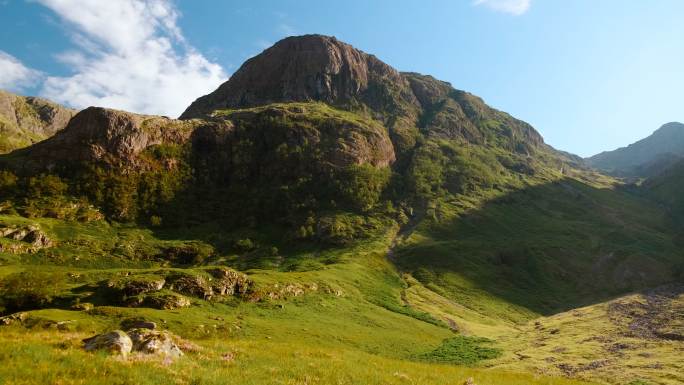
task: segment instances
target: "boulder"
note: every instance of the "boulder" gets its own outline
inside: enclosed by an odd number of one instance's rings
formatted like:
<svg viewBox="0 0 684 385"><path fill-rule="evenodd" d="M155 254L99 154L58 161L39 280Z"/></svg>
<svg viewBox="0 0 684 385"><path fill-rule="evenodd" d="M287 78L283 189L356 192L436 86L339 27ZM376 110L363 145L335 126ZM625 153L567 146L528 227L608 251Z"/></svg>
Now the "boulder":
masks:
<svg viewBox="0 0 684 385"><path fill-rule="evenodd" d="M94 307L95 306L91 303L90 303L84 302L86 303L77 303L71 306L72 311L73 310L82 311L89 311L93 309Z"/></svg>
<svg viewBox="0 0 684 385"><path fill-rule="evenodd" d="M164 331L157 331L146 328L139 328L128 331L128 335L133 343L133 351L148 354L156 354L171 357L179 357L183 355L182 351L175 342L171 334Z"/></svg>
<svg viewBox="0 0 684 385"><path fill-rule="evenodd" d="M32 246L36 248L44 248L52 246L52 242L47 236L47 235L38 229L31 229L22 240L25 242L31 243Z"/></svg>
<svg viewBox="0 0 684 385"><path fill-rule="evenodd" d="M23 242L30 244L30 248L28 245L13 245L14 247L3 248L3 251L10 252L16 251L17 252L34 252L40 249L53 246L53 243L45 233L41 231L39 227L35 225L29 225L21 228L11 227L4 227L0 228L0 236L16 241Z"/></svg>
<svg viewBox="0 0 684 385"><path fill-rule="evenodd" d="M117 353L125 356L132 351L133 343L128 334L120 330L115 330L110 332L94 336L83 340L85 350L88 351L104 350L113 353Z"/></svg>
<svg viewBox="0 0 684 385"><path fill-rule="evenodd" d="M237 295L242 295L246 293L252 285L252 282L246 275L227 268L217 268L208 271L214 279L212 286L214 292L218 295L226 296Z"/></svg>
<svg viewBox="0 0 684 385"><path fill-rule="evenodd" d="M23 323L28 317L28 313L22 312L18 312L20 313L16 313L3 317L0 318L0 325L4 325L4 326L13 324L18 323Z"/></svg>
<svg viewBox="0 0 684 385"><path fill-rule="evenodd" d="M166 282L163 277L151 276L134 276L108 282L108 286L110 287L119 289L123 295L128 296L138 296L138 295L161 290L164 286Z"/></svg>
<svg viewBox="0 0 684 385"><path fill-rule="evenodd" d="M187 307L191 305L191 303L189 299L181 295L174 293L167 294L149 296L146 296L143 303L147 306L158 309L165 310L170 310L174 309Z"/></svg>
<svg viewBox="0 0 684 385"><path fill-rule="evenodd" d="M21 229L14 231L7 235L8 238L18 241L23 241L24 239L28 234L28 230L24 229Z"/></svg>
<svg viewBox="0 0 684 385"><path fill-rule="evenodd" d="M212 287L208 278L203 275L197 274L193 275L187 274L183 274L177 276L172 279L169 289L183 294L204 299L211 299L214 293Z"/></svg>

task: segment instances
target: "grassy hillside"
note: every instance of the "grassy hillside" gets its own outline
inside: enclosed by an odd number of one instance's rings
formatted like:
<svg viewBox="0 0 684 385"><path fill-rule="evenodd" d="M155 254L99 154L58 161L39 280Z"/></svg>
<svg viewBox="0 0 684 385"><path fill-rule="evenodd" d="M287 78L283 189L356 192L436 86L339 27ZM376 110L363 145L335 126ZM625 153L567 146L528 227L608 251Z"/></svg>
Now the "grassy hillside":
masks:
<svg viewBox="0 0 684 385"><path fill-rule="evenodd" d="M164 142L132 151L124 147L87 170L70 166L54 174L37 174L25 168L2 173L3 214L0 228L40 229L51 242L45 247L35 247L22 240L3 238L0 269L3 313L29 312L23 323L0 328L4 356L19 366L29 360L63 358L39 372L46 383L59 377L76 384L85 371L112 370L131 383L160 383L173 376L181 383L217 383L228 377L259 384L274 376L284 382L461 383L473 376L477 384L569 384L573 381L530 374L526 361L507 360L518 349L509 336L521 335L530 321L673 279L673 269L681 260L665 210L609 178L578 167L575 159L543 145L518 146L519 137L472 142L428 130L391 169L383 165L394 155L377 144L389 142L382 126L365 116L315 103L295 103L217 112L210 124L199 121L154 123L118 112L111 113L149 135L160 124L178 125L189 142ZM79 370L70 365L83 357L79 339L119 327L134 317L152 321L200 347L174 363L144 359L123 362L100 355ZM246 272L248 280L235 295L209 295L213 272L221 266ZM27 165L22 156L39 164L53 154L51 141L4 158L7 165ZM85 140L91 131L87 126L55 136L55 143ZM142 285L165 280L164 289L131 293L128 284ZM605 373L591 371L583 379L611 383ZM490 121L478 127L486 133L506 128ZM17 382L22 372L6 371L0 375ZM114 171L124 159L132 166L123 173ZM551 376L575 376L556 367ZM174 139L171 128L163 134ZM352 164L361 158L367 165Z"/></svg>
<svg viewBox="0 0 684 385"><path fill-rule="evenodd" d="M327 383L460 383L473 376L479 384L572 384L576 382L503 371L464 368L459 365L479 365L482 349L493 351L487 357L499 356L499 343L486 343L464 337L456 347L448 342L456 336L444 323L401 302L401 294L406 285L384 256L394 231L388 228L386 235L345 248L324 251L305 259L327 261L309 268L301 266L294 271L251 269L246 271L255 284L251 294L262 293L263 299L257 301L235 298L220 301L191 298L192 306L175 310L161 310L114 305L100 292L108 280L180 271L190 275L210 268L224 259L248 258L244 256L215 256L196 266L169 265L168 261L144 258L143 251L170 245L149 231L99 222L81 224L51 219L31 219L59 244L54 248L36 254L16 256L3 253L5 259L1 268L3 299L10 293L17 294L17 277L29 280L22 294L45 295L44 310L30 311L22 326L0 326L0 356L6 364L0 372L0 379L6 383L82 383L84 375L88 374L90 383L108 383L114 375L120 383L159 384L173 380L180 384L256 383L282 382ZM95 333L116 328L129 318L142 318L153 321L196 345L186 356L173 363L151 359L124 361L83 352L79 340ZM4 226L24 224L27 220L13 215L0 218ZM94 303L93 310L72 310L73 305ZM37 367L27 363L36 361L44 363ZM437 363L445 361L457 367ZM127 255L124 250L137 250Z"/></svg>
<svg viewBox="0 0 684 385"><path fill-rule="evenodd" d="M661 383L679 368L669 360L663 373L638 369L639 358L601 362L572 328L587 329L594 325L611 333L610 342L621 343L612 313L600 305L614 297L676 281L684 259L672 210L635 187L583 167L581 159L548 146L533 126L486 105L482 99L428 76L401 72L332 38L316 35L286 39L250 61L213 94L201 98L178 120L92 107L77 114L64 129L45 141L0 157L0 316L0 361L0 383L106 383L113 376L123 384L314 383L427 384L579 384L578 379L610 384ZM127 326L144 319L175 334L185 355L178 359L136 353L125 359L83 351L80 339ZM538 331L569 317L567 311L586 305L593 318L574 320L549 337ZM674 300L644 312L680 311ZM569 356L550 350L570 339ZM677 324L661 323L673 329L662 335L680 335ZM671 354L660 344L655 344L653 354ZM625 320L637 313L618 313ZM650 345L636 351L649 354Z"/></svg>
<svg viewBox="0 0 684 385"><path fill-rule="evenodd" d="M536 314L549 314L632 290L651 286L674 279L672 268L683 261L682 252L673 241L674 233L663 208L614 187L599 188L570 179L566 179L522 189L485 202L470 202L457 198L453 201L441 201L436 204L434 219L424 222L402 245L398 253L399 265L423 283L448 296L472 303L472 307L517 320ZM506 306L497 309L498 302L503 302ZM497 299L490 305L490 296Z"/></svg>

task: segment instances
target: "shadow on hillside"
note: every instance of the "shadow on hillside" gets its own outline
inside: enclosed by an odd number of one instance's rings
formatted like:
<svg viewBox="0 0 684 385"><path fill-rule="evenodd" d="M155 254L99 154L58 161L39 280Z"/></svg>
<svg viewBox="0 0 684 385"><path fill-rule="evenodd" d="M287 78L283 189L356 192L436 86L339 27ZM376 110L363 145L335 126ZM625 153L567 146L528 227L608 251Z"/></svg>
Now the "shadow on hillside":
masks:
<svg viewBox="0 0 684 385"><path fill-rule="evenodd" d="M663 209L625 190L598 189L573 179L563 180L512 192L486 203L480 208L459 214L454 203L441 204L432 220L426 221L417 228L415 237L397 250L397 264L400 269L411 273L428 288L478 311L508 317L514 304L521 312L531 311L545 315L602 301L620 294L658 285L672 280L674 271L684 262L684 253L672 241L674 234Z"/></svg>

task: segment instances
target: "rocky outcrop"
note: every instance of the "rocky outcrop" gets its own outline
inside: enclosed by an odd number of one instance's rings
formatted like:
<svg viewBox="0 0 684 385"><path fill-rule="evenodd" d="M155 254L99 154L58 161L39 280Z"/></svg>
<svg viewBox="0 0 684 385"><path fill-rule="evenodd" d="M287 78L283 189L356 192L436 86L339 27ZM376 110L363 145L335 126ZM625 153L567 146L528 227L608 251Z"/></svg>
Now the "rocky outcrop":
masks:
<svg viewBox="0 0 684 385"><path fill-rule="evenodd" d="M9 325L20 324L22 323L28 319L28 313L24 312L18 312L20 313L15 313L7 316L1 317L0 318L0 326L5 326Z"/></svg>
<svg viewBox="0 0 684 385"><path fill-rule="evenodd" d="M133 276L133 277L110 281L107 286L120 290L123 295L128 296L134 296L160 290L164 287L165 281L164 277L146 276Z"/></svg>
<svg viewBox="0 0 684 385"><path fill-rule="evenodd" d="M379 111L385 108L382 96L388 85L397 87L397 96L403 103L416 105L416 101L399 72L376 58L332 37L319 35L308 35L283 39L267 50L244 63L240 69L214 92L197 100L181 115L181 119L202 117L218 109L251 107L278 102L309 101L322 101L332 105L341 105L348 106L356 102L365 103Z"/></svg>
<svg viewBox="0 0 684 385"><path fill-rule="evenodd" d="M491 108L480 98L470 93L454 89L450 83L437 80L431 76L414 73L401 74L408 80L412 91L420 103L423 112L420 124L424 130L430 135L452 139L462 138L471 143L480 144L487 144L487 138L493 136L510 150L518 152L530 152L544 144L542 137L532 126L505 113Z"/></svg>
<svg viewBox="0 0 684 385"><path fill-rule="evenodd" d="M13 226L0 226L0 236L18 242L6 243L0 244L0 251L12 253L32 253L44 248L53 247L53 242L37 225L29 225L21 227Z"/></svg>
<svg viewBox="0 0 684 385"><path fill-rule="evenodd" d="M178 274L169 278L170 282L169 289L186 295L203 299L211 299L214 294L209 278L201 274Z"/></svg>
<svg viewBox="0 0 684 385"><path fill-rule="evenodd" d="M169 143L174 144L182 144L188 139L192 131L200 123L196 121L184 122L157 116L150 116L97 107L90 107L78 113L63 130L51 138L27 149L23 152L29 161L23 168L51 170L66 166L93 164L100 164L125 170L136 170L145 169L146 163L144 158L139 155L151 146Z"/></svg>
<svg viewBox="0 0 684 385"><path fill-rule="evenodd" d="M145 328L138 328L126 331L116 330L106 333L94 336L83 340L85 351L104 351L119 354L125 357L130 353L136 353L148 355L157 355L172 358L181 357L183 353L180 348L175 342L177 338L170 333L165 331L158 331Z"/></svg>
<svg viewBox="0 0 684 385"><path fill-rule="evenodd" d="M224 267L220 267L207 270L191 272L167 271L159 271L154 274L142 275L133 275L112 279L101 283L101 289L109 296L117 299L119 303L131 307L150 307L160 309L173 309L186 307L192 304L186 296L207 300L221 300L228 297L245 295L252 287L253 283L246 275Z"/></svg>
<svg viewBox="0 0 684 385"><path fill-rule="evenodd" d="M191 301L187 298L181 295L171 292L166 293L161 293L154 295L146 296L142 304L149 307L162 310L170 310L188 307L191 305Z"/></svg>
<svg viewBox="0 0 684 385"><path fill-rule="evenodd" d="M207 271L213 276L212 284L212 288L215 293L222 296L243 295L247 293L253 285L253 283L246 275L230 269L224 268L217 268Z"/></svg>
<svg viewBox="0 0 684 385"><path fill-rule="evenodd" d="M0 137L0 154L27 146L50 137L65 127L76 111L59 105L41 98L19 96L0 90Z"/></svg>

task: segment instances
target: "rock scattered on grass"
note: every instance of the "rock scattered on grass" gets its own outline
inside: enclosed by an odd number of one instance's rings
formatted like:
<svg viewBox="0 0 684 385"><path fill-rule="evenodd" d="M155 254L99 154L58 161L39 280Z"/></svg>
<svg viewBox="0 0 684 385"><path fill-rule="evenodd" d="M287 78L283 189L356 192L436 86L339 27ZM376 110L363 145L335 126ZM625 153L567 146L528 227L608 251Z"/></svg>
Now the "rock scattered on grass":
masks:
<svg viewBox="0 0 684 385"><path fill-rule="evenodd" d="M0 325L5 325L3 326L11 325L17 323L23 323L28 317L28 313L22 312L18 312L20 313L15 313L7 316L1 317L0 318Z"/></svg>
<svg viewBox="0 0 684 385"><path fill-rule="evenodd" d="M101 350L126 356L132 351L133 343L130 337L124 332L120 330L115 330L110 332L94 336L83 340L85 351L92 351Z"/></svg>
<svg viewBox="0 0 684 385"><path fill-rule="evenodd" d="M156 354L174 358L182 356L184 354L175 342L174 343L173 337L170 333L163 331L157 331L149 329L138 328L127 332L133 343L133 351L140 352L146 354Z"/></svg>
<svg viewBox="0 0 684 385"><path fill-rule="evenodd" d="M8 244L0 245L0 251L14 253L35 252L41 249L52 247L54 242L36 225L29 225L24 227L6 226L0 226L0 236L9 239L22 243Z"/></svg>
<svg viewBox="0 0 684 385"><path fill-rule="evenodd" d="M181 340L169 332L153 330L148 328L137 328L126 331L116 330L110 332L97 335L83 340L85 351L105 351L117 354L125 357L130 353L139 353L145 355L155 355L162 356L166 358L176 358L183 355L182 348L176 343Z"/></svg>

